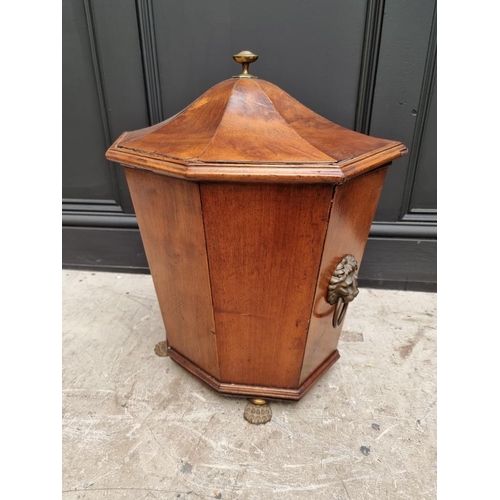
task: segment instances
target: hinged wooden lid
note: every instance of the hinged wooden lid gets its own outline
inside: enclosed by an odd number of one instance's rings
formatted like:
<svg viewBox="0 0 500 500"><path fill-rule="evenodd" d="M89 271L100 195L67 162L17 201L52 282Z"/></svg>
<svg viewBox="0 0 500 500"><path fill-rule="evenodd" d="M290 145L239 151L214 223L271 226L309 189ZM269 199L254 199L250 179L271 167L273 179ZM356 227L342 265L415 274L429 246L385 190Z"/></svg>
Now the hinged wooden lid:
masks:
<svg viewBox="0 0 500 500"><path fill-rule="evenodd" d="M237 77L219 83L178 114L167 120L151 127L122 134L105 154L108 159L130 167L143 168L174 176L198 180L256 182L320 182L339 183L389 162L407 152L406 146L399 142L376 138L352 131L331 122L302 105L288 94L269 82L253 77L248 72L248 62L243 73Z"/></svg>

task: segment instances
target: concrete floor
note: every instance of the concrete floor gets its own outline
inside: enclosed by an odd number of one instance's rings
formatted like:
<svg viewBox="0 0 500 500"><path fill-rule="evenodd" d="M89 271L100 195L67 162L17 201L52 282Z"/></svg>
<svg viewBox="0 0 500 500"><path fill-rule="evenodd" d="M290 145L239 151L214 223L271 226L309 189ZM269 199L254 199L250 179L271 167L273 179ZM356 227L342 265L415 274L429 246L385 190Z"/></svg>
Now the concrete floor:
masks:
<svg viewBox="0 0 500 500"><path fill-rule="evenodd" d="M424 500L436 498L436 294L363 289L350 306L339 348L341 357L299 403L272 403L273 419L268 425L252 426L242 418L246 400L222 397L168 359L155 356L154 344L165 337L151 276L63 271L63 499L182 499L215 498L228 500L321 499L329 500L400 499Z"/></svg>

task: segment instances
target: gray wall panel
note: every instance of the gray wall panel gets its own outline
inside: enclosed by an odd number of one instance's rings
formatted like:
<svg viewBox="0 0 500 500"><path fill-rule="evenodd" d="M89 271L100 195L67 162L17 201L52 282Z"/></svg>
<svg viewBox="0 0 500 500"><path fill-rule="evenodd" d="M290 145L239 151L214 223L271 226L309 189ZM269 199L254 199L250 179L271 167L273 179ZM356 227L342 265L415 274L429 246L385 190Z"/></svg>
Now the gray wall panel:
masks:
<svg viewBox="0 0 500 500"><path fill-rule="evenodd" d="M102 154L107 145L106 132L102 119L98 85L93 57L93 42L89 27L92 31L92 22L86 14L84 1L76 0L67 0L62 3L63 15L63 83L62 87L63 121L63 197L70 199L105 200L116 201L117 195L108 163Z"/></svg>
<svg viewBox="0 0 500 500"><path fill-rule="evenodd" d="M126 130L135 130L135 129L149 126L142 64L136 8L134 0L107 0L103 2L94 2L93 7L97 40L104 84L111 141L113 141Z"/></svg>
<svg viewBox="0 0 500 500"><path fill-rule="evenodd" d="M418 113L421 111L419 107L429 42L431 37L433 16L435 4L434 0L386 0L384 20L370 130L371 135L399 140L408 146L410 154L394 163L389 169L375 220L386 221L396 221L400 219L409 163Z"/></svg>
<svg viewBox="0 0 500 500"><path fill-rule="evenodd" d="M428 211L435 212L437 207L437 143L436 139L437 135L437 102L436 79L433 78L428 112L417 162L414 180L410 194L409 209L410 213L416 213Z"/></svg>
<svg viewBox="0 0 500 500"><path fill-rule="evenodd" d="M232 61L232 54L246 48L261 55L252 68L252 72L282 88L310 108L334 122L376 136L400 140L410 148L410 154L391 165L361 269L361 282L373 286L428 290L435 289L436 209L436 167L435 0L310 0L256 0L252 2L225 0L168 2L161 0L68 0L63 3L63 196L70 199L63 206L63 240L64 266L92 269L148 272L131 201L121 167L107 162L103 155L108 146L123 131L141 128L176 114L213 85L239 72L239 66Z"/></svg>
<svg viewBox="0 0 500 500"><path fill-rule="evenodd" d="M150 272L138 229L64 227L62 233L63 246L62 259L64 268L92 269L106 271L114 270L120 272Z"/></svg>
<svg viewBox="0 0 500 500"><path fill-rule="evenodd" d="M110 0L103 2L88 0L69 0L63 4L63 197L72 202L66 208L79 211L85 203L88 209L110 210L110 203L127 213L134 213L122 168L107 161L103 156L109 145L124 131L145 127L149 125L135 0Z"/></svg>
<svg viewBox="0 0 500 500"><path fill-rule="evenodd" d="M108 124L109 136L109 143L106 148L125 130L134 130L149 126L144 79L137 18L136 5L134 0L106 0L105 2L93 1L92 5L96 38L106 105L106 120ZM119 203L124 212L129 213L134 211L122 167L116 164L109 164L118 194ZM100 151L101 156L106 151Z"/></svg>
<svg viewBox="0 0 500 500"><path fill-rule="evenodd" d="M279 86L316 112L347 127L354 128L357 92L363 42L366 1L332 0L287 0L240 2L229 0L167 2L156 0L153 4L164 111L165 118L175 114L216 83L239 73L239 66L232 61L231 55L245 49L259 54L260 59L251 66L254 74Z"/></svg>
<svg viewBox="0 0 500 500"><path fill-rule="evenodd" d="M402 289L412 289L412 283L437 283L437 245L435 240L423 240L412 238L405 239L397 238L369 238L361 266L359 275L360 279L369 281L373 283L394 282L399 282Z"/></svg>

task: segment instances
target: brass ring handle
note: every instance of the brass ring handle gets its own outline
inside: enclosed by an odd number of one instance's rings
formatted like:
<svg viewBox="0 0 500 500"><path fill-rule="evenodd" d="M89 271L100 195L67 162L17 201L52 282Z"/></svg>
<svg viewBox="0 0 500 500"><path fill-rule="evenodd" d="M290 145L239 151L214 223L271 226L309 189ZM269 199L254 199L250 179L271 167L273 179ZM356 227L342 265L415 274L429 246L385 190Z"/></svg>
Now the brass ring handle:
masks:
<svg viewBox="0 0 500 500"><path fill-rule="evenodd" d="M332 323L333 328L337 328L343 321L349 304L358 295L359 291L357 285L357 277L358 263L354 256L349 254L344 257L337 266L329 282L326 301L335 307L333 314Z"/></svg>
<svg viewBox="0 0 500 500"><path fill-rule="evenodd" d="M337 328L343 321L349 304L345 302L344 297L338 297L335 307L332 319L332 324L333 328Z"/></svg>

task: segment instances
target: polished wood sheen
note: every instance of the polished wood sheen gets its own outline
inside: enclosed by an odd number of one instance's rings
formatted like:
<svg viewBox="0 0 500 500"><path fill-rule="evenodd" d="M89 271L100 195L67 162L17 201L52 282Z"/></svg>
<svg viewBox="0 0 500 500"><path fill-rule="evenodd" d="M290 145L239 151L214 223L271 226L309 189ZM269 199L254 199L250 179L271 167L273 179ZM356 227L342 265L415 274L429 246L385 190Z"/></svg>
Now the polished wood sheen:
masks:
<svg viewBox="0 0 500 500"><path fill-rule="evenodd" d="M178 364L212 388L225 395L233 396L258 397L269 399L290 400L297 401L314 386L314 384L340 357L337 349L321 364L311 376L296 388L289 388L275 387L269 384L264 386L235 383L222 382L212 376L190 361L170 346L168 349L168 356Z"/></svg>
<svg viewBox="0 0 500 500"><path fill-rule="evenodd" d="M199 181L225 181L275 183L340 183L390 161L406 153L406 147L399 142L375 138L349 130L325 119L299 103L289 95L274 85L261 79L231 79L214 86L183 111L166 121L142 130L122 134L107 152L107 158L129 166L153 170L167 175Z"/></svg>
<svg viewBox="0 0 500 500"><path fill-rule="evenodd" d="M199 190L199 186L195 183L163 176L140 170L126 169L126 174L160 307L166 330L168 344L215 378L219 373L212 302Z"/></svg>
<svg viewBox="0 0 500 500"><path fill-rule="evenodd" d="M299 400L340 356L337 347L342 325L332 328L333 307L326 301L328 282L338 263L349 253L360 263L389 162L407 152L400 142L370 137L341 127L314 113L277 87L261 79L235 78L217 84L179 114L152 127L122 134L107 152L107 157L124 165L167 332L167 355L191 373L222 394L262 398Z"/></svg>
<svg viewBox="0 0 500 500"><path fill-rule="evenodd" d="M279 185L223 184L201 184L202 202L205 224L220 365L221 381L239 384L297 388L321 256L331 204L333 187L329 185Z"/></svg>
<svg viewBox="0 0 500 500"><path fill-rule="evenodd" d="M343 323L334 329L332 325L333 306L326 301L328 283L337 265L345 255L352 253L360 265L374 215L382 189L387 170L387 166L335 188L332 211L330 217L319 275L317 283L308 336L300 378L300 384L304 383L313 373L321 363L331 355L336 350Z"/></svg>

